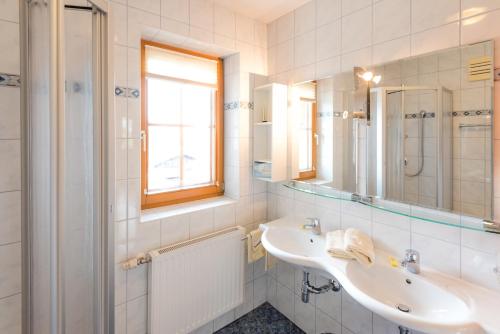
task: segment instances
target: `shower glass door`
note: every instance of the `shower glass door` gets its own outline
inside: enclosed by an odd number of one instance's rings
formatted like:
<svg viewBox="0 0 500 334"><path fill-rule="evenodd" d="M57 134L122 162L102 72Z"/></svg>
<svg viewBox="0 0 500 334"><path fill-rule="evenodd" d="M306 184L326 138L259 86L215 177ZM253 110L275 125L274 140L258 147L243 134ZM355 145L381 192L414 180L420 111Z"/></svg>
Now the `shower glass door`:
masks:
<svg viewBox="0 0 500 334"><path fill-rule="evenodd" d="M63 130L64 136L62 160L63 165L62 234L62 286L63 331L67 333L94 333L96 287L94 247L96 247L95 229L99 221L98 208L99 189L96 166L98 156L95 145L96 133L99 133L98 112L94 110L93 83L93 14L91 10L66 8L64 12L65 29L64 34L65 80L65 98L63 122Z"/></svg>

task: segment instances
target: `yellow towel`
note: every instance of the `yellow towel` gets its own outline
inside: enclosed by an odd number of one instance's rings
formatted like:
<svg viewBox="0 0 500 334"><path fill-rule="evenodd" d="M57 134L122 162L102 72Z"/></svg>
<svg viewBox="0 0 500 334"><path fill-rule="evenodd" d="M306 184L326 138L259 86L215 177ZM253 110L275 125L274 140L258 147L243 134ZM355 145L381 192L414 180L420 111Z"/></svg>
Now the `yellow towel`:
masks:
<svg viewBox="0 0 500 334"><path fill-rule="evenodd" d="M345 232L344 238L344 242L345 250L354 256L357 261L363 265L368 267L372 265L375 259L375 255L373 243L371 237L359 230L351 228L348 228Z"/></svg>
<svg viewBox="0 0 500 334"><path fill-rule="evenodd" d="M251 263L256 261L264 256L266 252L263 246L262 247L261 238L262 233L263 232L258 229L251 231L247 236L247 247L248 259L248 263Z"/></svg>
<svg viewBox="0 0 500 334"><path fill-rule="evenodd" d="M372 265L375 257L373 243L370 237L361 231L353 228L350 228L346 230L339 230L328 232L326 235L326 250L331 256L346 259L354 259L363 265L368 267Z"/></svg>

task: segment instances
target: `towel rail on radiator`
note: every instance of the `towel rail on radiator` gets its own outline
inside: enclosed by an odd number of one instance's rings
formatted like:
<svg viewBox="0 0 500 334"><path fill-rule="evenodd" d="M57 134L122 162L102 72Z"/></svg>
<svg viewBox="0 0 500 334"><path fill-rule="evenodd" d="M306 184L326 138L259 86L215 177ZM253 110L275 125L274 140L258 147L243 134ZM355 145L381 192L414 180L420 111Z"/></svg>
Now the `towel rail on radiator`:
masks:
<svg viewBox="0 0 500 334"><path fill-rule="evenodd" d="M242 239L245 230L240 227L233 227L193 239L178 243L149 252L147 256L150 260L148 296L149 302L149 325L151 334L177 334L188 333L216 318L237 306L243 302L244 284L244 243Z"/></svg>

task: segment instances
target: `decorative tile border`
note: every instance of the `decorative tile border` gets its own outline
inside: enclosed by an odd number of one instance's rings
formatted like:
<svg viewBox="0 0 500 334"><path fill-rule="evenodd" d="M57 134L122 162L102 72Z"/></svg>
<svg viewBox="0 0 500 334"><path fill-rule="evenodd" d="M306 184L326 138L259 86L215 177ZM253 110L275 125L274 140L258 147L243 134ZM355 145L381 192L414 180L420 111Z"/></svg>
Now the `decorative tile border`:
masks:
<svg viewBox="0 0 500 334"><path fill-rule="evenodd" d="M419 113L417 113L405 114L405 119L410 119L427 118L435 118L435 113L433 112L425 112L423 115Z"/></svg>
<svg viewBox="0 0 500 334"><path fill-rule="evenodd" d="M489 110L469 110L467 111L456 111L452 112L452 116L454 117L461 116L466 116L464 117L471 116L476 116L491 115L493 111Z"/></svg>
<svg viewBox="0 0 500 334"><path fill-rule="evenodd" d="M115 96L119 97L138 98L139 98L140 94L140 93L139 89L124 87L116 86L115 89Z"/></svg>
<svg viewBox="0 0 500 334"><path fill-rule="evenodd" d="M232 101L234 102L224 103L224 109L225 111L239 109L248 109L252 111L253 111L254 107L254 103L253 102L239 101Z"/></svg>
<svg viewBox="0 0 500 334"><path fill-rule="evenodd" d="M21 86L20 76L19 75L15 75L4 73L0 73L0 86L19 87Z"/></svg>

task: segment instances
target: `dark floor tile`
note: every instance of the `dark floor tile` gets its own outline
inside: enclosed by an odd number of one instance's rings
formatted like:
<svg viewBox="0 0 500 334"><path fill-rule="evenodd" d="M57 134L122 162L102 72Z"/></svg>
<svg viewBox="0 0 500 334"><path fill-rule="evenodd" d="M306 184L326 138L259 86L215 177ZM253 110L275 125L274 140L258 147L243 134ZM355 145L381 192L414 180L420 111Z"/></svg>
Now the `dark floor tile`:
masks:
<svg viewBox="0 0 500 334"><path fill-rule="evenodd" d="M216 332L215 334L306 334L292 322L272 306L268 303L264 303L264 304Z"/></svg>

